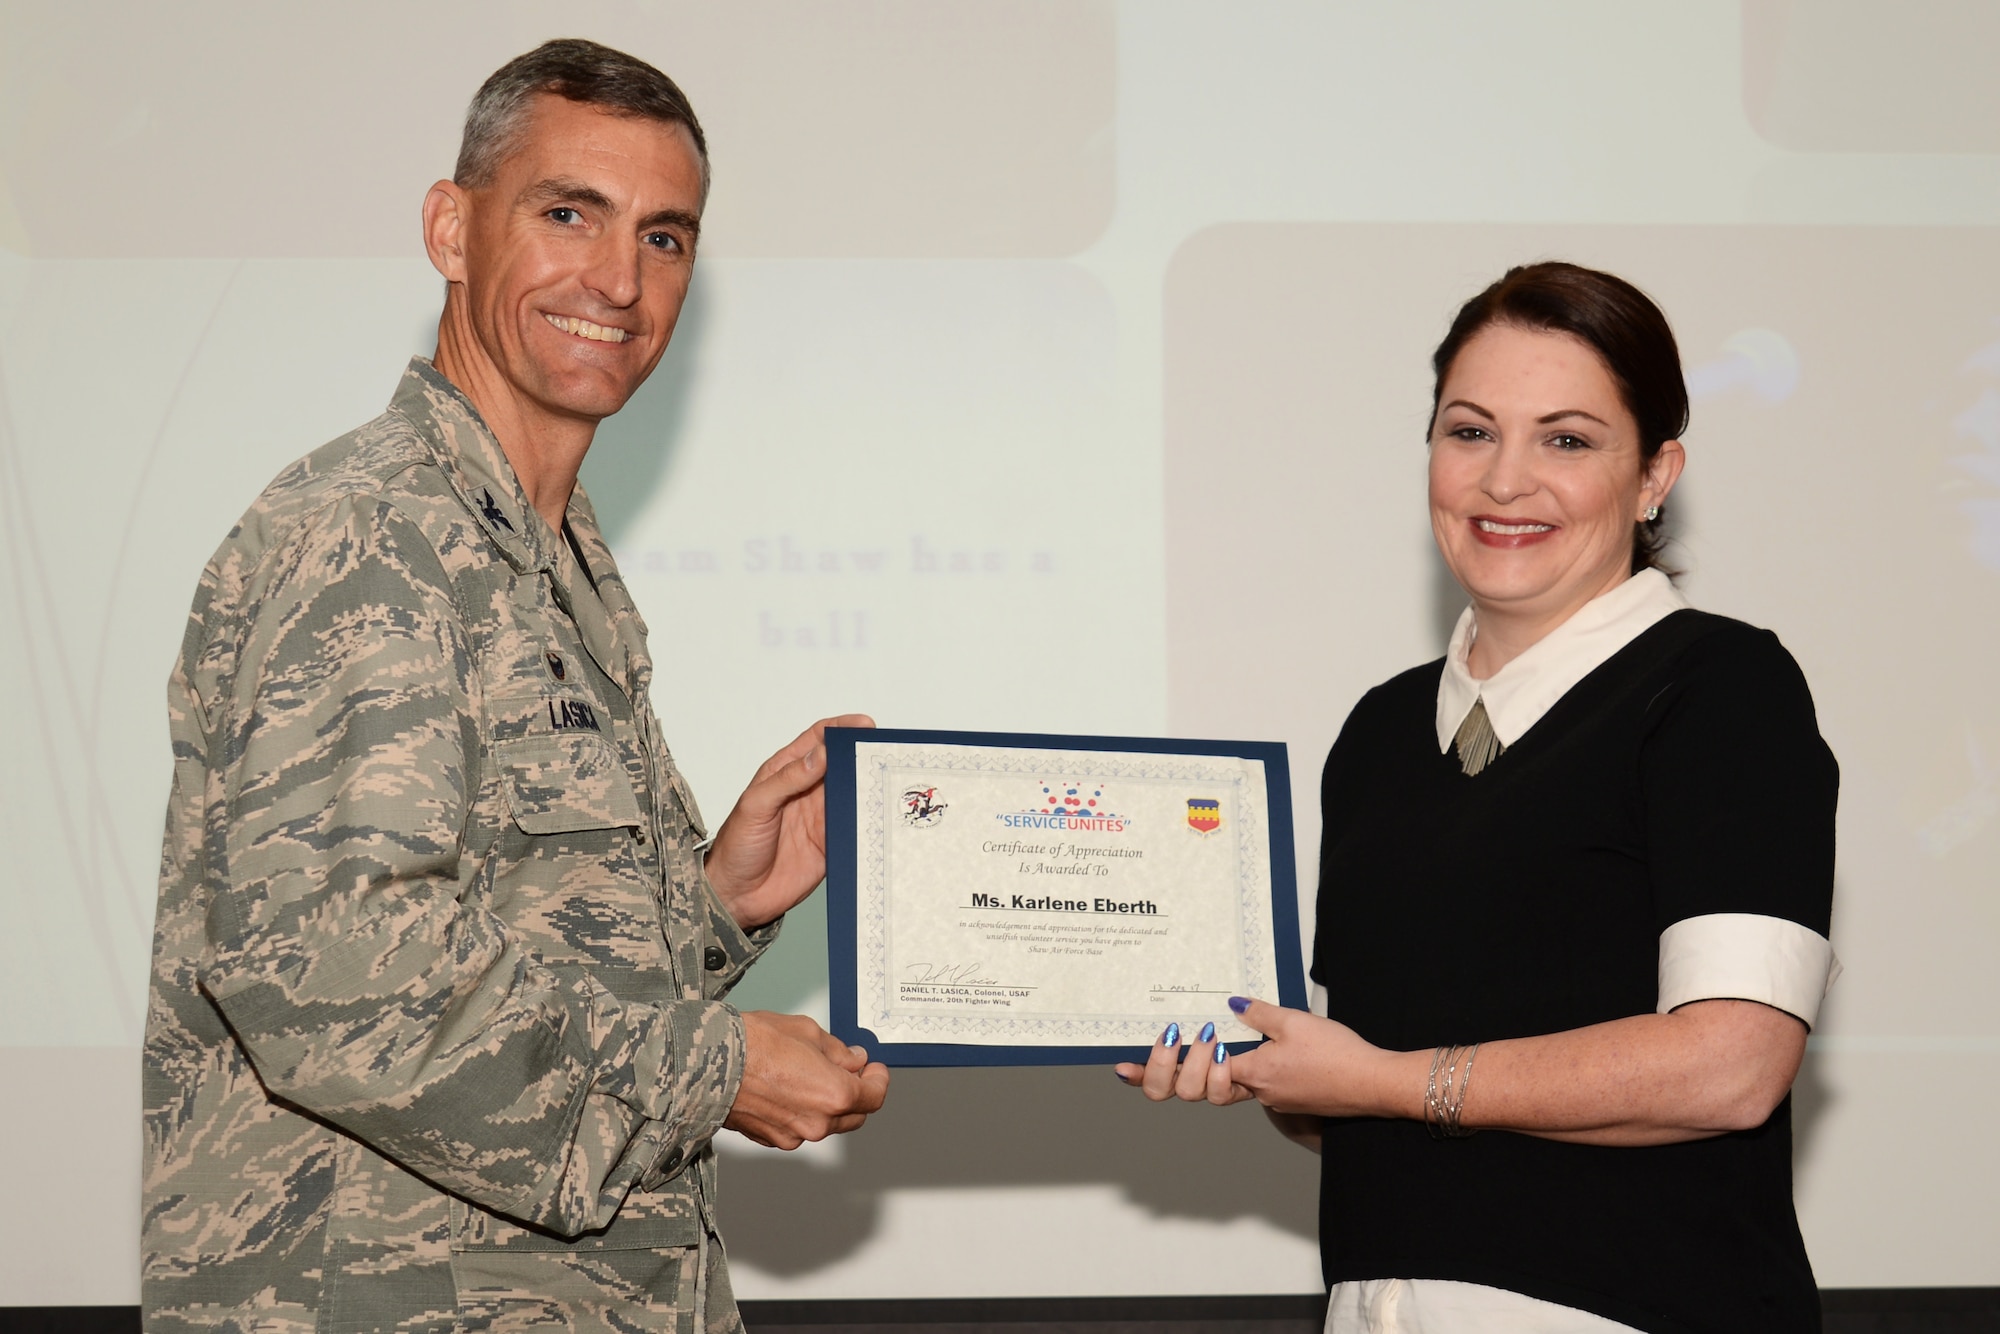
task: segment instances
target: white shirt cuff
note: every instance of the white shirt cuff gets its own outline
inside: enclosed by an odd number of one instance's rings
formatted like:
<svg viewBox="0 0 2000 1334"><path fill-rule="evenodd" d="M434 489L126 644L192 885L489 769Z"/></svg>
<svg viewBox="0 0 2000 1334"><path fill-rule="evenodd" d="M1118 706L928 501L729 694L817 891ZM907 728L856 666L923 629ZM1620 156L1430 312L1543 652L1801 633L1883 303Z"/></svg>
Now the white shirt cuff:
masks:
<svg viewBox="0 0 2000 1334"><path fill-rule="evenodd" d="M1760 1002L1794 1015L1811 1028L1815 1023L1821 1002L1842 968L1828 939L1802 925L1779 917L1742 913L1717 913L1688 918L1669 926L1660 936L1657 1011L1664 1014L1691 1002L1713 999L1740 999Z"/></svg>
<svg viewBox="0 0 2000 1334"><path fill-rule="evenodd" d="M1325 987L1314 981L1309 981L1308 1009L1313 1015L1323 1018L1328 1017L1328 995Z"/></svg>

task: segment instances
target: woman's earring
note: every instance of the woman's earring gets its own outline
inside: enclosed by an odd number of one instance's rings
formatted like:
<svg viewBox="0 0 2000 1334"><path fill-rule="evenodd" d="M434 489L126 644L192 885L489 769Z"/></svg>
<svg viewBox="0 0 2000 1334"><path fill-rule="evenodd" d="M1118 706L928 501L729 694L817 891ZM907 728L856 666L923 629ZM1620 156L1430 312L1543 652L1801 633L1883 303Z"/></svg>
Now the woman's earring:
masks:
<svg viewBox="0 0 2000 1334"><path fill-rule="evenodd" d="M1656 505L1648 507L1644 514L1644 521L1648 522L1652 522L1658 519L1660 512L1660 507Z"/></svg>

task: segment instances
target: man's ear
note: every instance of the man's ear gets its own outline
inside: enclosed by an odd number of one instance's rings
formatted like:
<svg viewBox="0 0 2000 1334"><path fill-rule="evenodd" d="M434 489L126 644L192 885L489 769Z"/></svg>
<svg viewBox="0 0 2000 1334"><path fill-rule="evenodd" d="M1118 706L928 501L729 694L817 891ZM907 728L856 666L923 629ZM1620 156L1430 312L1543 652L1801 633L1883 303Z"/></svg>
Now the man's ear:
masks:
<svg viewBox="0 0 2000 1334"><path fill-rule="evenodd" d="M451 180L440 180L431 187L424 200L422 213L425 247L432 264L449 283L465 282L464 236L468 224L471 199L464 189Z"/></svg>

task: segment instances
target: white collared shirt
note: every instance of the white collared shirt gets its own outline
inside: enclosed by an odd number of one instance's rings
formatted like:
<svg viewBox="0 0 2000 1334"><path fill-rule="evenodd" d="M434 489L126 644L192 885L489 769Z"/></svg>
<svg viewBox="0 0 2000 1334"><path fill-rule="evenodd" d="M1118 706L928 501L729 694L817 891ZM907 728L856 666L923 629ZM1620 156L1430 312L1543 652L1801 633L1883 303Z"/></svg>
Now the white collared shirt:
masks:
<svg viewBox="0 0 2000 1334"><path fill-rule="evenodd" d="M1440 753L1449 752L1458 730L1475 702L1483 699L1495 733L1503 746L1511 746L1575 685L1654 624L1689 605L1663 572L1648 568L1590 602L1483 682L1471 676L1467 659L1478 634L1474 609L1469 605L1458 619L1448 649L1438 692L1437 724Z"/></svg>

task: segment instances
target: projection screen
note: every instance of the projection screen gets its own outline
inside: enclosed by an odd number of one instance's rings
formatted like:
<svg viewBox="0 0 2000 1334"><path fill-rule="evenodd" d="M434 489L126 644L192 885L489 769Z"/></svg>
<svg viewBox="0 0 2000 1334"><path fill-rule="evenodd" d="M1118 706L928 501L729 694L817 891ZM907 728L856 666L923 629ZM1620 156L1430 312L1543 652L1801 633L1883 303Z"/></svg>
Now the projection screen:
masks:
<svg viewBox="0 0 2000 1334"><path fill-rule="evenodd" d="M2000 694L2000 121L2000 11L1979 3L1234 3L1169 0L787 0L291 5L0 2L0 828L0 1305L137 1301L139 1046L168 755L162 691L202 561L278 467L381 410L408 355L431 350L441 290L416 231L424 189L451 168L464 101L491 68L551 35L587 35L649 58L683 82L709 130L715 181L691 303L659 373L601 433L583 474L653 634L661 721L710 815L719 818L760 760L814 717L859 708L895 726L1275 739L1290 744L1300 865L1316 864L1318 765L1349 707L1374 682L1438 654L1461 599L1432 554L1422 496L1428 355L1457 304L1512 263L1554 256L1612 268L1653 293L1676 322L1695 402L1672 551L1694 604L1774 628L1803 665L1843 776L1834 942L1844 963L1796 1088L1798 1208L1824 1286L2000 1285L1989 1203L2000 1154L1979 1110L2000 1104ZM899 1071L889 1106L863 1133L784 1156L725 1135L722 1208L744 1298L1302 1292L1316 1288L1315 1161L1278 1139L1253 1108L1150 1108L1100 1070ZM824 914L809 900L737 997L745 1006L824 1012Z"/></svg>

